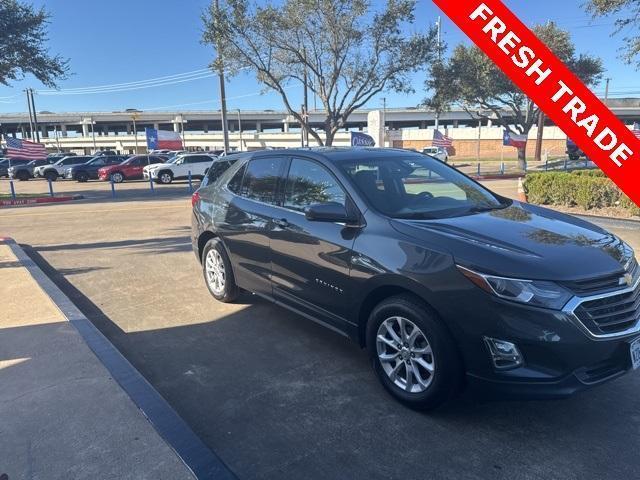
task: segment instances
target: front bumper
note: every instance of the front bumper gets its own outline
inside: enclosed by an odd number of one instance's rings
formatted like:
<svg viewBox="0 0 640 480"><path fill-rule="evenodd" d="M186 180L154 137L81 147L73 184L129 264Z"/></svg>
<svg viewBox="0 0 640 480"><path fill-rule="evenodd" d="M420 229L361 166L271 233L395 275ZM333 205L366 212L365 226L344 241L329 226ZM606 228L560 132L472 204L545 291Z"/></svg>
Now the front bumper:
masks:
<svg viewBox="0 0 640 480"><path fill-rule="evenodd" d="M587 334L574 316L567 312L525 306L493 297L475 286L467 288L452 290L438 296L436 308L445 320L458 344L465 367L469 386L485 395L503 398L561 398L606 382L632 371L630 344L640 336L639 332L631 330L618 336L603 338L595 338ZM498 339L515 344L523 357L523 364L510 369L499 369L494 365L488 348L484 341L485 337Z"/></svg>

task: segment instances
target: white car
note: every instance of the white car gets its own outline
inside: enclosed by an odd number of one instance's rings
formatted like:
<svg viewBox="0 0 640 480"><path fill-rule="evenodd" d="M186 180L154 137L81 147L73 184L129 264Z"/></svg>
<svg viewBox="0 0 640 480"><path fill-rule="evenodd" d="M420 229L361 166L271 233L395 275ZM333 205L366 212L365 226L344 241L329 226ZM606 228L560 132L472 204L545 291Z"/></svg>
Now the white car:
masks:
<svg viewBox="0 0 640 480"><path fill-rule="evenodd" d="M34 169L34 177L43 177L52 181L58 180L58 177L63 177L66 169L72 166L83 164L95 157L90 155L88 156L67 156L57 161L56 163L39 166Z"/></svg>
<svg viewBox="0 0 640 480"><path fill-rule="evenodd" d="M422 153L433 157L445 163L449 162L448 161L448 154L447 150L441 147L427 147L422 149Z"/></svg>
<svg viewBox="0 0 640 480"><path fill-rule="evenodd" d="M197 153L199 154L189 154L179 155L164 163L145 166L143 170L143 176L146 180L150 178L157 183L168 184L177 179L186 179L190 176L194 179L202 179L211 164L217 157L210 155Z"/></svg>

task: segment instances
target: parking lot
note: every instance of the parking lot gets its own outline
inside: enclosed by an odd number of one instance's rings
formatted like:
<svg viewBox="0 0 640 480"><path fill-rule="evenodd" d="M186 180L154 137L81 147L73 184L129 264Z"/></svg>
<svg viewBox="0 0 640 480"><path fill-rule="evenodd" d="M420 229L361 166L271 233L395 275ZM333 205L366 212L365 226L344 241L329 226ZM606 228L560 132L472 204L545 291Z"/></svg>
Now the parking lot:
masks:
<svg viewBox="0 0 640 480"><path fill-rule="evenodd" d="M640 419L640 375L632 374L568 400L549 402L485 402L465 395L435 412L423 414L406 409L389 397L372 374L365 352L341 336L247 293L231 306L217 302L209 295L190 245L190 203L186 181L156 188L152 195L147 182L130 182L118 185L116 201L112 201L109 184L95 183L55 182L56 193L81 193L86 199L65 204L0 209L0 234L14 237L66 293L241 479L322 478L374 479L471 478L576 479L637 478ZM640 231L614 225L613 230L640 251ZM512 179L486 183L503 195L514 196L516 184ZM21 193L46 191L46 181L17 183ZM0 184L3 193L9 189L4 179Z"/></svg>

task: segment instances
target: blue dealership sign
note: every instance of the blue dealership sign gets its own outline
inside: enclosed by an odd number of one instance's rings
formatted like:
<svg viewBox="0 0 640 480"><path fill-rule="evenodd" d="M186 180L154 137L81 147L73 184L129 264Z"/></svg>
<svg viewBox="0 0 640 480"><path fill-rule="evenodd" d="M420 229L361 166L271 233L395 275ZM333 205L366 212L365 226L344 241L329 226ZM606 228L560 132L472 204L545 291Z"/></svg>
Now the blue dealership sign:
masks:
<svg viewBox="0 0 640 480"><path fill-rule="evenodd" d="M351 131L351 146L364 147L370 147L375 146L375 140L369 135L359 132L355 132Z"/></svg>

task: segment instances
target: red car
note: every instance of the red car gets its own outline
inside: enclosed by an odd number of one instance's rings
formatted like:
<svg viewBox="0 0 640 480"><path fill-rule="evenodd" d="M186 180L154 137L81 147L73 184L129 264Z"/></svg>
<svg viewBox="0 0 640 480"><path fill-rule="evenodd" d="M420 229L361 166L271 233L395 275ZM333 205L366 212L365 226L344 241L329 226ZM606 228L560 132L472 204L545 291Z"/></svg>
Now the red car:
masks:
<svg viewBox="0 0 640 480"><path fill-rule="evenodd" d="M98 170L98 176L99 180L111 180L115 183L120 183L126 180L143 179L143 167L149 164L165 163L165 159L162 157L154 155L136 155L119 164L103 167Z"/></svg>

